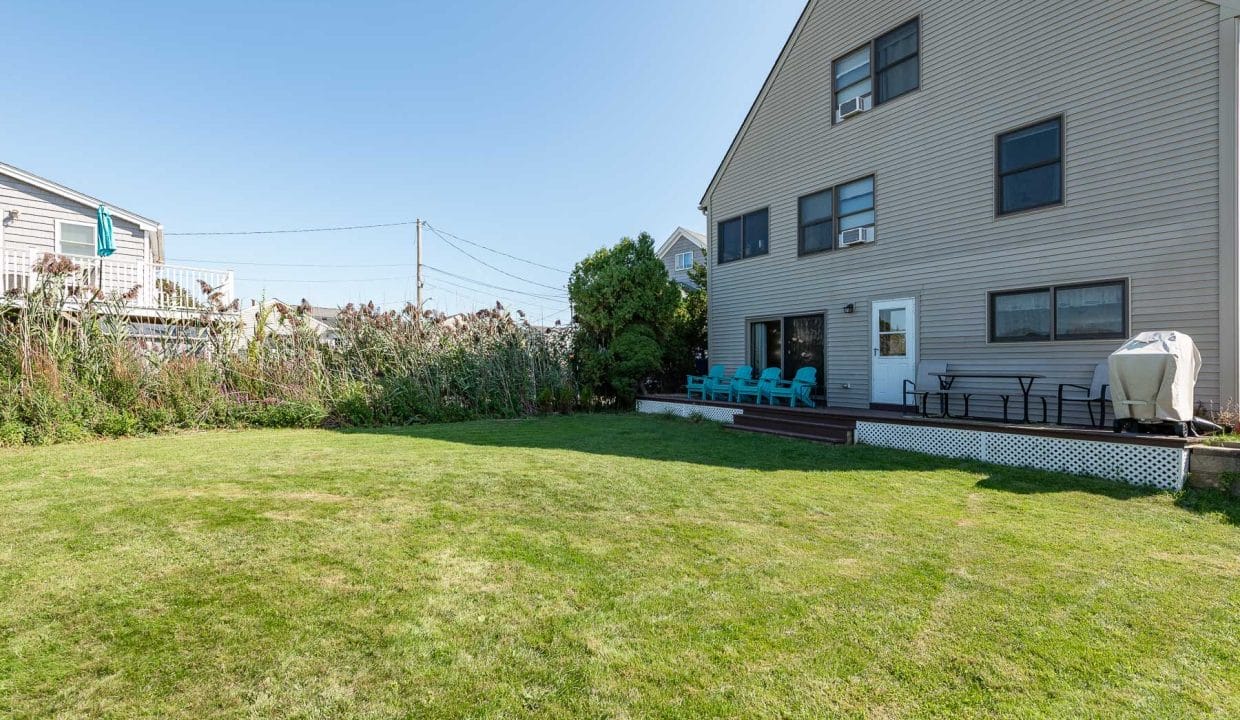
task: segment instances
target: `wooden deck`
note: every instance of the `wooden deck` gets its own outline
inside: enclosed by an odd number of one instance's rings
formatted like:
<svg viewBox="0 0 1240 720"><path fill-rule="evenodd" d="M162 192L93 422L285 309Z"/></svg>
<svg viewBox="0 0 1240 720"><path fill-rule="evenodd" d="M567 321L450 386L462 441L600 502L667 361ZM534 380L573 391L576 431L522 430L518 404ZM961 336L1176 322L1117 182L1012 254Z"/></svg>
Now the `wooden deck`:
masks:
<svg viewBox="0 0 1240 720"><path fill-rule="evenodd" d="M871 421L922 426L978 430L988 432L1178 448L1201 442L1200 438L1181 438L1169 435L1122 433L1092 427L1035 423L1007 423L977 419L923 417L916 413L862 408L823 407L815 408L795 408L686 398L684 394L654 394L641 397L645 400L738 409L744 413L736 415L730 428L740 431L780 435L836 444L852 443L857 421Z"/></svg>

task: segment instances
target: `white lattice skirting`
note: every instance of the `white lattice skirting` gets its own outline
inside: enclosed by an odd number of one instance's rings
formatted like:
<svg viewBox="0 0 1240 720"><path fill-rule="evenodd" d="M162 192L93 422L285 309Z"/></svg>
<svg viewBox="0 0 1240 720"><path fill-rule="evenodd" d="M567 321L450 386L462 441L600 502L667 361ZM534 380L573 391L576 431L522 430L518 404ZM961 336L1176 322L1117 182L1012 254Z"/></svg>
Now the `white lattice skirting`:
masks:
<svg viewBox="0 0 1240 720"><path fill-rule="evenodd" d="M901 449L948 457L967 458L999 464L1105 478L1135 485L1171 490L1181 490L1187 473L1189 450L1181 448L1027 435L877 422L858 421L855 436L858 443Z"/></svg>
<svg viewBox="0 0 1240 720"><path fill-rule="evenodd" d="M713 421L731 424L735 416L743 413L743 409L725 407L701 405L663 401L645 400L638 400L636 409L638 413L661 414L671 414L686 418L697 416Z"/></svg>

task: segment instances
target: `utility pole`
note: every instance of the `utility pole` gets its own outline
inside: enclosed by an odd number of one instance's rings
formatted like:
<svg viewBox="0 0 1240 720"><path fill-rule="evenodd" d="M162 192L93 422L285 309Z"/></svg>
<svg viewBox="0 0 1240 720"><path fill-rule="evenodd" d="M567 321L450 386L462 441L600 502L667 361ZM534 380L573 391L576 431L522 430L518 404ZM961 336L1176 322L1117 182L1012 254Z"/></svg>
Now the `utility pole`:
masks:
<svg viewBox="0 0 1240 720"><path fill-rule="evenodd" d="M422 304L423 300L422 295L423 290L422 271L422 223L419 217L415 220L416 232L416 304L419 315L422 311Z"/></svg>

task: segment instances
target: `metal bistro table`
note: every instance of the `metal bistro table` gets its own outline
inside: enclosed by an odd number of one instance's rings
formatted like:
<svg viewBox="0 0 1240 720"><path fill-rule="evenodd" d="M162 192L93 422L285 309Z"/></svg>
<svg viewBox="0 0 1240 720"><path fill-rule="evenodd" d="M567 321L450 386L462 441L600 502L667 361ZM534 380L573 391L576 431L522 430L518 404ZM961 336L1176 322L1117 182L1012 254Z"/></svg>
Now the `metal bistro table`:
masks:
<svg viewBox="0 0 1240 720"><path fill-rule="evenodd" d="M946 407L949 402L947 393L957 378L1015 379L1019 383L1023 398L1023 416L1025 424L1030 422L1029 411L1029 400L1034 380L1046 378L1043 374L1027 372L999 371L948 371L944 372L931 373L939 378L940 389L944 392L943 402Z"/></svg>

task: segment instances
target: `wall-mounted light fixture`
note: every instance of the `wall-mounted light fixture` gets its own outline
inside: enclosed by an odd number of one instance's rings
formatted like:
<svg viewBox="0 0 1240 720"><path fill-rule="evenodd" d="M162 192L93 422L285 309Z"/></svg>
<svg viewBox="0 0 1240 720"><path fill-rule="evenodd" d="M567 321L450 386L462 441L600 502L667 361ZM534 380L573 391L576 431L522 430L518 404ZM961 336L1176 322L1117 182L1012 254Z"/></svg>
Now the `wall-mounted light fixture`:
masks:
<svg viewBox="0 0 1240 720"><path fill-rule="evenodd" d="M846 314L851 314L855 313L855 304L850 303L843 307L843 312Z"/></svg>
<svg viewBox="0 0 1240 720"><path fill-rule="evenodd" d="M7 212L5 220L10 223L15 222L20 215L20 211L16 209L12 209Z"/></svg>

